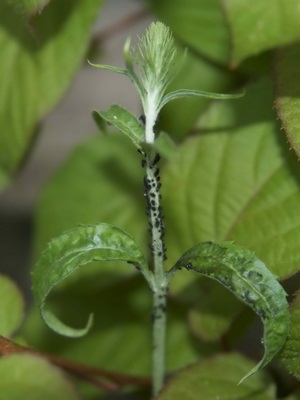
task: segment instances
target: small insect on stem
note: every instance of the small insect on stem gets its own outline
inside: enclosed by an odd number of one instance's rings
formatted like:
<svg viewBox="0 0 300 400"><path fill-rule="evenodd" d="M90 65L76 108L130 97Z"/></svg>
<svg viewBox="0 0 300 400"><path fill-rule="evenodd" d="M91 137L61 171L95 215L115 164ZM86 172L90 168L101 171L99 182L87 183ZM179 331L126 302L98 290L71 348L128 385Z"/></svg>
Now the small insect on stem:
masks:
<svg viewBox="0 0 300 400"><path fill-rule="evenodd" d="M160 115L158 115L155 121L153 128L154 133L157 134L158 132L158 124L160 120Z"/></svg>
<svg viewBox="0 0 300 400"><path fill-rule="evenodd" d="M155 156L155 157L151 165L153 167L159 162L161 158L159 153L158 152ZM157 168L154 175L155 175L156 178L159 174L159 169Z"/></svg>
<svg viewBox="0 0 300 400"><path fill-rule="evenodd" d="M146 116L145 115L141 115L139 118L139 120L144 126L146 123Z"/></svg>

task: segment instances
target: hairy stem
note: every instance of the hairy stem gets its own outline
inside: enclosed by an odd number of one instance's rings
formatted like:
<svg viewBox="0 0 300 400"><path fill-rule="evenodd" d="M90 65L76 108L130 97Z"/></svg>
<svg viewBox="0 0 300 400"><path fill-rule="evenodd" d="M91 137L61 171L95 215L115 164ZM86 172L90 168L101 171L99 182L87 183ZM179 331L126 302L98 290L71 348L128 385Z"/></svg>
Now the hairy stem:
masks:
<svg viewBox="0 0 300 400"><path fill-rule="evenodd" d="M165 373L165 342L166 320L166 311L167 281L166 274L163 267L163 263L166 258L166 251L164 243L164 230L162 208L160 204L161 197L160 190L160 183L159 168L156 166L160 158L158 153L150 150L149 154L145 154L145 158L142 163L146 168L146 175L144 179L145 193L147 206L146 213L149 219L149 230L152 240L150 246L153 258L154 277L153 288L153 309L152 313L153 333L153 358L152 363L153 395L157 394L163 386Z"/></svg>

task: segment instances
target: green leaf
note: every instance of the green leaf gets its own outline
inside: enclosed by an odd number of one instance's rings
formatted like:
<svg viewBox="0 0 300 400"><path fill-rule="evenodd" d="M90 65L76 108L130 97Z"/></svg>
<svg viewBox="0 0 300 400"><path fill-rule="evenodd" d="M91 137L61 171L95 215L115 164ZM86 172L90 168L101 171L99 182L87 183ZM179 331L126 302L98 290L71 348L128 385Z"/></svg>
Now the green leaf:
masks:
<svg viewBox="0 0 300 400"><path fill-rule="evenodd" d="M213 342L222 339L228 332L232 324L235 324L235 320L242 311L244 306L240 301L223 287L211 281L212 285L208 285L207 280L201 280L202 286L198 283L195 289L195 299L189 313L189 325L193 334L197 336L200 340L207 342ZM184 293L180 298L185 299ZM205 288L201 287L205 285Z"/></svg>
<svg viewBox="0 0 300 400"><path fill-rule="evenodd" d="M300 378L300 294L298 293L292 304L290 309L291 321L291 327L289 335L287 340L280 354L280 360L287 370L298 379Z"/></svg>
<svg viewBox="0 0 300 400"><path fill-rule="evenodd" d="M6 0L8 4L12 5L17 12L21 15L27 17L31 17L36 14L38 13L40 14L43 10L50 0L24 0L21 2L18 0Z"/></svg>
<svg viewBox="0 0 300 400"><path fill-rule="evenodd" d="M145 89L144 88L138 78L135 72L134 67L133 58L131 52L131 39L129 36L126 41L123 48L123 53L128 76L135 85L138 90L140 95L142 95L143 94Z"/></svg>
<svg viewBox="0 0 300 400"><path fill-rule="evenodd" d="M227 61L229 53L229 36L221 5L218 0L187 0L183 2L180 0L175 0L168 2L157 0L150 0L151 8L160 20L169 26L174 35L184 46L191 48L206 58L222 63Z"/></svg>
<svg viewBox="0 0 300 400"><path fill-rule="evenodd" d="M187 51L184 62L180 70L168 87L168 91L172 92L182 88L212 92L228 92L232 91L233 77L228 71L206 61L196 54L191 51ZM192 127L199 116L207 107L212 100L204 97L184 98L179 98L176 102L170 102L164 107L160 113L161 116L159 126L174 137L183 138ZM182 54L184 52L180 46Z"/></svg>
<svg viewBox="0 0 300 400"><path fill-rule="evenodd" d="M171 92L164 96L161 103L161 108L169 102L176 99L190 97L203 97L213 99L223 99L221 100L228 99L234 99L242 97L244 93L233 94L229 94L213 93L204 91L187 89L181 89Z"/></svg>
<svg viewBox="0 0 300 400"><path fill-rule="evenodd" d="M141 125L135 116L128 111L124 108L118 105L112 105L107 112L97 112L107 123L111 124L131 139L135 146L139 149L141 149L141 143L144 142L144 131Z"/></svg>
<svg viewBox="0 0 300 400"><path fill-rule="evenodd" d="M88 59L88 63L93 67L100 69L109 70L109 71L121 74L128 76L128 71L125 69L117 67L104 64L95 64L91 62Z"/></svg>
<svg viewBox="0 0 300 400"><path fill-rule="evenodd" d="M16 400L42 400L79 400L79 397L70 381L67 380L65 375L57 368L53 367L49 363L42 359L28 354L14 354L0 359L0 376L1 374L0 387L1 396L3 399Z"/></svg>
<svg viewBox="0 0 300 400"><path fill-rule="evenodd" d="M171 268L182 254L193 246L204 241L232 241L253 251L268 267L274 274L283 279L298 271L300 259L299 247L300 237L300 210L299 165L295 155L287 149L285 136L279 129L273 110L272 83L266 79L246 88L246 93L243 98L230 102L220 102L212 105L198 123L201 135L195 135L177 148L177 152L163 171L162 201L165 209L166 243L168 259L165 266ZM196 274L184 274L179 276L175 276L171 282L170 291L183 301L185 296L190 293L192 284L197 288L200 296L205 295L205 288L197 287ZM232 324L231 333L235 336L241 325L234 324L235 313L227 318L227 325ZM217 324L219 320L218 314L212 308L209 318ZM207 293L207 303L214 302L212 293ZM205 329L209 335L210 326L201 325L201 335ZM193 307L198 307L194 300ZM202 311L197 309L198 314Z"/></svg>
<svg viewBox="0 0 300 400"><path fill-rule="evenodd" d="M299 400L300 398L300 392L298 391L292 395L289 396L284 399L286 400Z"/></svg>
<svg viewBox="0 0 300 400"><path fill-rule="evenodd" d="M261 319L264 325L264 338L263 343L265 348L265 352L262 360L248 373L242 379L240 383L253 374L268 364L280 350L285 342L289 331L290 321L285 291L262 261L257 258L253 253L243 248L228 242L204 242L193 247L184 254L176 263L171 272L171 274L183 268L194 271L200 274L216 280L229 290L239 299L252 308Z"/></svg>
<svg viewBox="0 0 300 400"><path fill-rule="evenodd" d="M248 0L225 0L224 3L231 32L232 50L232 64L238 64L247 57L259 54L260 52L298 40L300 39L299 26L300 11L298 0L283 1L281 0L274 0L270 6L270 0L262 0L253 4L250 9Z"/></svg>
<svg viewBox="0 0 300 400"><path fill-rule="evenodd" d="M164 172L163 199L167 206L166 219L166 243L170 267L190 247L207 240L231 240L255 252L266 264L273 273L281 278L287 277L299 270L300 213L299 164L294 154L287 149L284 135L280 133L272 107L272 84L267 80L262 80L254 85L248 86L245 97L233 102L220 102L212 106L199 122L200 135L192 137L180 146ZM184 286L187 282L180 276L180 280L175 277L174 288Z"/></svg>
<svg viewBox="0 0 300 400"><path fill-rule="evenodd" d="M107 124L105 120L103 120L103 119L97 110L93 110L92 112L92 116L94 120L94 121L99 129L101 133L107 134Z"/></svg>
<svg viewBox="0 0 300 400"><path fill-rule="evenodd" d="M300 44L295 45L277 50L275 62L276 92L276 100L275 102L276 108L291 147L295 150L299 158L300 155L300 118L299 114L300 100L300 82L299 78L300 58Z"/></svg>
<svg viewBox="0 0 300 400"><path fill-rule="evenodd" d="M79 224L92 224L99 221L118 226L132 236L139 239L139 243L145 254L148 250L148 238L143 191L143 178L144 172L140 164L142 159L126 136L118 134L104 136L96 135L77 147L49 182L45 185L38 203L35 220L34 251L33 257L36 262L49 241L55 237ZM122 263L95 263L90 268L80 270L63 283L64 289L71 288L73 284L79 281L78 290L89 292L107 285L116 279L122 279L135 271Z"/></svg>
<svg viewBox="0 0 300 400"><path fill-rule="evenodd" d="M253 366L253 363L238 354L232 354L228 355L220 355L203 361L185 369L171 378L156 400L192 400L202 398L206 400L238 400L242 399L261 400L273 400L276 392L275 387L262 374L258 374L250 379L242 385L238 386L236 384L239 379L247 370Z"/></svg>
<svg viewBox="0 0 300 400"><path fill-rule="evenodd" d="M13 281L4 275L0 275L0 334L4 336L11 336L17 329L21 323L23 318L24 308L24 302L22 294Z"/></svg>
<svg viewBox="0 0 300 400"><path fill-rule="evenodd" d="M0 77L0 123L1 127L0 140L0 183L6 184L24 159L37 126L40 120L58 101L66 90L79 67L88 45L91 25L99 10L99 0L94 0L86 2L67 0L63 2L52 0L42 14L35 17L30 31L21 17L14 13L12 7L5 1L0 1L0 40L1 54ZM70 45L71 41L77 45Z"/></svg>
<svg viewBox="0 0 300 400"><path fill-rule="evenodd" d="M231 91L232 77L228 70L224 68L220 68L219 63L226 63L229 56L229 35L219 0L189 0L184 3L180 0L169 2L164 2L156 0L150 0L150 5L157 17L172 29L179 52L188 48L185 63L168 88L169 92L183 88L195 90L218 92ZM185 99L178 100L178 104L170 103L162 110L160 128L181 139L192 126L198 115L209 105L209 100L205 98ZM179 113L180 108L185 112Z"/></svg>
<svg viewBox="0 0 300 400"><path fill-rule="evenodd" d="M158 135L154 143L154 146L157 152L163 156L167 159L168 159L175 153L176 149L176 145L171 138L166 132L162 131L158 134Z"/></svg>
<svg viewBox="0 0 300 400"><path fill-rule="evenodd" d="M44 321L55 331L63 335L73 337L78 337L84 335L90 328L92 321L90 316L88 323L84 329L77 329L70 328L64 324L45 308L45 301L53 287L54 287L79 268L93 261L110 260L108 261L119 260L126 261L131 263L138 267L147 278L151 280L150 273L144 257L138 248L135 242L130 236L120 229L110 225L102 223L97 225L81 226L65 233L59 237L51 241L48 245L36 267L33 274L33 290L37 304L40 309Z"/></svg>

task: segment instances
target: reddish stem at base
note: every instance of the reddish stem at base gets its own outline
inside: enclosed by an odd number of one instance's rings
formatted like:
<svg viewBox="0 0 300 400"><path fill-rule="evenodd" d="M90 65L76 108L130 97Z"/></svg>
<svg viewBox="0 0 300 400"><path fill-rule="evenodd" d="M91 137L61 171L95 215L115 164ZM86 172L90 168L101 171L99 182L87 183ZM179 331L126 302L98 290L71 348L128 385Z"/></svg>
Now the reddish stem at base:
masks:
<svg viewBox="0 0 300 400"><path fill-rule="evenodd" d="M0 353L3 355L8 355L16 353L28 353L42 358L70 373L106 391L117 391L122 387L127 385L144 386L150 386L151 382L149 378L140 377L131 375L127 375L109 371L101 368L94 367L68 360L32 349L15 343L8 339L0 335ZM106 379L104 381L100 378Z"/></svg>

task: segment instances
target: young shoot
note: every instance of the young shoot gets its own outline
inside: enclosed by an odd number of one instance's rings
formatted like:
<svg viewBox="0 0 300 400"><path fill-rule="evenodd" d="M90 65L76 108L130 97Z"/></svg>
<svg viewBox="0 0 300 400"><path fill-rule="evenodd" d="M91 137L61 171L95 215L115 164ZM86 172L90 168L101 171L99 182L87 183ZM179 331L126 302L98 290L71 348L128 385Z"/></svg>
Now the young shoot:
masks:
<svg viewBox="0 0 300 400"><path fill-rule="evenodd" d="M165 271L164 265L167 255L164 239L165 230L161 205L159 160L160 156L157 149L158 136L155 131L155 125L160 111L168 102L179 98L198 96L216 99L231 99L240 97L244 94L219 94L187 89L181 89L167 93L168 85L175 76L178 59L174 40L169 29L159 21L150 25L135 47L131 47L130 40L126 41L124 49L125 68L89 63L96 67L125 75L133 82L140 96L143 112L142 122L127 110L118 105L114 105L106 112L93 111L94 118L102 128L102 120L112 125L128 137L142 156L142 166L145 170L144 183L144 191L150 238L150 247L152 259L150 266L133 238L118 227L103 223L96 225L83 225L64 234L50 243L35 270L33 286L37 302L46 323L59 333L75 337L86 333L90 326L91 317L85 329L76 330L65 325L47 310L46 299L52 288L74 271L95 260L121 260L134 265L143 275L153 293L152 328L153 335L152 366L153 395L157 395L163 386L165 377L165 351L167 294L170 278L182 269L195 272L216 280L247 304L262 318L265 330L264 340L266 351L263 360L246 377L250 375L267 364L281 348L287 335L289 323L285 292L263 263L250 252L238 246L224 242L206 242L195 246L184 254L170 271ZM47 272L51 266L51 273Z"/></svg>
<svg viewBox="0 0 300 400"><path fill-rule="evenodd" d="M142 142L152 144L156 141L156 136L154 127L160 111L169 101L184 97L206 97L216 99L231 99L240 97L244 94L220 94L194 90L182 89L172 92L166 93L169 84L175 76L178 69L176 65L181 65L181 60L179 60L174 40L169 28L159 21L151 24L146 30L145 34L138 38L138 42L136 46L132 46L129 38L124 46L125 69L107 65L89 63L94 67L108 70L128 76L135 86L139 94L141 101L145 118L145 128ZM107 117L101 115L106 121Z"/></svg>
<svg viewBox="0 0 300 400"><path fill-rule="evenodd" d="M134 61L138 68L138 75L140 79L140 83L143 89L141 99L146 120L145 127L145 142L150 143L154 143L155 137L153 128L157 119L161 107L161 102L167 87L174 75L174 67L176 56L176 49L174 44L174 40L168 28L163 24L159 22L150 26L146 31L145 35L140 38L137 47L133 49Z"/></svg>

